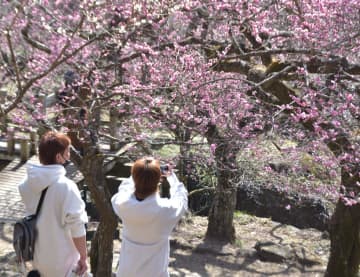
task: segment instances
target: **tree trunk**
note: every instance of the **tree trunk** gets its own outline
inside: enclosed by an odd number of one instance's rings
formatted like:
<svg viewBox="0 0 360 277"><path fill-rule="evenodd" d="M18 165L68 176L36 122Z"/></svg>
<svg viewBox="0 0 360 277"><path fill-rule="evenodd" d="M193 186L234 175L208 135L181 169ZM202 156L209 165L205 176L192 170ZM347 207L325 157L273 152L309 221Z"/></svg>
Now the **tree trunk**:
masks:
<svg viewBox="0 0 360 277"><path fill-rule="evenodd" d="M230 182L224 178L218 177L218 182L214 200L209 213L207 230L206 237L233 243L235 240L235 229L233 225L233 216L236 205L236 190L233 188L229 188L227 184Z"/></svg>
<svg viewBox="0 0 360 277"><path fill-rule="evenodd" d="M101 218L100 222L95 235L92 240L90 255L91 269L94 277L112 277L113 248L113 243L114 235L117 225L117 219L112 217L111 215L106 218Z"/></svg>
<svg viewBox="0 0 360 277"><path fill-rule="evenodd" d="M91 249L90 253L91 271L95 277L112 277L113 245L113 241L118 221L111 204L111 196L112 196L105 180L105 173L103 167L103 156L96 152L97 150L86 149L86 154L83 159L81 169L85 179L85 182L89 188L92 200L94 200L96 208L100 217L100 221L95 235L92 241Z"/></svg>
<svg viewBox="0 0 360 277"><path fill-rule="evenodd" d="M338 202L330 224L331 252L327 267L326 277L354 277L358 276L360 260L360 234L359 229L360 225L359 218L360 212L359 205L349 206L345 205L341 199Z"/></svg>
<svg viewBox="0 0 360 277"><path fill-rule="evenodd" d="M190 145L186 144L186 142L190 141L191 137L191 131L187 129L183 130L179 128L175 132L176 138L181 142L180 147L180 156L181 158L178 163L178 176L181 181L186 185L187 185L187 181L189 172L188 173L187 166L191 164L190 157L191 154L190 149Z"/></svg>
<svg viewBox="0 0 360 277"><path fill-rule="evenodd" d="M210 144L216 144L215 155L217 170L217 185L213 202L209 213L207 230L206 235L207 238L214 238L221 241L233 243L235 240L235 229L233 223L233 217L236 205L236 189L233 182L234 180L234 175L236 164L236 150L231 141L227 141L222 138L215 126L210 126L207 133L207 139Z"/></svg>
<svg viewBox="0 0 360 277"><path fill-rule="evenodd" d="M330 233L331 245L330 254L325 277L335 277L339 276L346 277L354 277L358 276L360 261L360 208L359 197L360 169L358 165L353 167L348 166L346 171L343 167L342 170L342 192L343 196L339 199L330 224ZM354 201L352 205L349 205L349 200Z"/></svg>

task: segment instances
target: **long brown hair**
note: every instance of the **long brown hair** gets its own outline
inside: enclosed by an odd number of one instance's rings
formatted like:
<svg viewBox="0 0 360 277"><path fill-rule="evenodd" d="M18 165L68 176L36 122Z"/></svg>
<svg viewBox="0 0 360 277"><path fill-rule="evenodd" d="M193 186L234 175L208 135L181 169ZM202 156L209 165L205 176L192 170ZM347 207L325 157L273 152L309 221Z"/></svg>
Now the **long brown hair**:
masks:
<svg viewBox="0 0 360 277"><path fill-rule="evenodd" d="M132 167L131 172L135 185L135 195L138 197L143 199L157 191L158 186L160 179L161 174L160 169L160 162L152 157L144 157L136 161Z"/></svg>

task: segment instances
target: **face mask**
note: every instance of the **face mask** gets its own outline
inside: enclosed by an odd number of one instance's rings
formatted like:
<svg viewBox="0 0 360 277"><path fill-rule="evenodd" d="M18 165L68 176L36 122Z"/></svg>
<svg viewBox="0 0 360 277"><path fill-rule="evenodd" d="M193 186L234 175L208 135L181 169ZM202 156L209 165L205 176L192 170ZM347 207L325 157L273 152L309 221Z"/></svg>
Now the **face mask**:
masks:
<svg viewBox="0 0 360 277"><path fill-rule="evenodd" d="M66 161L62 164L65 169L71 162L70 160L69 160L64 160Z"/></svg>
<svg viewBox="0 0 360 277"><path fill-rule="evenodd" d="M72 162L70 160L66 159L65 158L62 154L61 156L64 161L62 164L65 169L66 167L67 166Z"/></svg>

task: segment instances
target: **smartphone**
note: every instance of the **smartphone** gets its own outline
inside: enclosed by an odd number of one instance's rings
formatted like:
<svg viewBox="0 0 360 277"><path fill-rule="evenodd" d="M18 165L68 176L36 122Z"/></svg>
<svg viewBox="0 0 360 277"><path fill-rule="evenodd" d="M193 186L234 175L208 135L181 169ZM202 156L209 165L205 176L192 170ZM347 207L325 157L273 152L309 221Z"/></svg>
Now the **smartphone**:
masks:
<svg viewBox="0 0 360 277"><path fill-rule="evenodd" d="M165 175L169 170L169 166L167 165L160 165L160 170L162 175Z"/></svg>

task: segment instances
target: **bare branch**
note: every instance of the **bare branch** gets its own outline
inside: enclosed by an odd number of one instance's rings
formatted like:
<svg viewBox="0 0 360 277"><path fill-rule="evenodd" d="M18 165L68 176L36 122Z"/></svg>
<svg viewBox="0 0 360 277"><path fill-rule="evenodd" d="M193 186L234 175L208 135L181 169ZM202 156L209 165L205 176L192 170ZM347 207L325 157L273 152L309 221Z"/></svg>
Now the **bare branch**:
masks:
<svg viewBox="0 0 360 277"><path fill-rule="evenodd" d="M16 59L12 43L10 33L9 29L8 31L7 29L6 34L7 41L11 56L11 62L13 67L15 71L17 83L18 91L19 89L19 94L22 94L23 90L21 82L20 74L19 69L16 62Z"/></svg>
<svg viewBox="0 0 360 277"><path fill-rule="evenodd" d="M115 63L102 67L99 68L105 70L106 70L124 63L128 62L137 58L144 54L148 54L148 51L140 51L142 52L138 52L132 53L120 59ZM178 43L179 45L183 46L193 44L201 44L204 42L203 41L193 37L190 37ZM172 43L165 43L155 47L151 50L155 51L159 51L163 50L167 48L174 48L174 43L170 42Z"/></svg>
<svg viewBox="0 0 360 277"><path fill-rule="evenodd" d="M40 42L33 39L34 38L29 37L29 31L31 24L29 21L23 29L21 29L22 38L23 37L25 41L35 48L39 50L48 53L46 54L51 54L52 52L46 45Z"/></svg>
<svg viewBox="0 0 360 277"><path fill-rule="evenodd" d="M86 47L95 41L99 40L99 39L103 38L103 34L100 34L92 39L88 41L87 41L82 45L70 53L66 55L64 55L65 50L67 49L69 45L69 41L66 43L62 50L58 55L54 62L50 65L48 69L44 71L28 81L22 88L20 92L17 96L13 103L8 106L4 111L4 114L6 114L17 107L17 105L21 102L22 98L24 95L31 87L35 82L41 79L46 76L59 66L60 64L64 63L68 60L73 57L79 52ZM74 32L75 32L79 29L84 20L83 16L80 20L77 28L76 28ZM71 37L75 34L76 33L73 33Z"/></svg>
<svg viewBox="0 0 360 277"><path fill-rule="evenodd" d="M291 65L286 67L282 70L273 74L271 74L271 76L263 80L259 83L258 82L254 88L255 89L261 86L267 85L271 84L271 82L278 80L284 76L284 75L297 67Z"/></svg>
<svg viewBox="0 0 360 277"><path fill-rule="evenodd" d="M248 58L249 57L273 54L302 54L313 55L320 54L322 53L318 50L313 49L297 48L286 48L282 49L272 49L266 50L252 51L244 54L228 57L223 58L222 60L232 60L237 58L240 59Z"/></svg>

